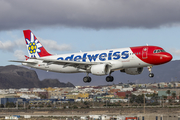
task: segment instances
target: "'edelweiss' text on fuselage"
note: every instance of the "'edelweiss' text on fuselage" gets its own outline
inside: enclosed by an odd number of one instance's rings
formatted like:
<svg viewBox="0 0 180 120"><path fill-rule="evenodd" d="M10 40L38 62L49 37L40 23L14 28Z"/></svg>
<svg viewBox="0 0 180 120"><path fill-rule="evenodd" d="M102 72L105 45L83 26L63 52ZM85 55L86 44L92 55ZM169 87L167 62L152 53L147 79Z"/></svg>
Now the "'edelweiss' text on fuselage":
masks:
<svg viewBox="0 0 180 120"><path fill-rule="evenodd" d="M75 61L79 61L86 62L87 58L90 62L94 62L98 59L100 61L113 60L111 59L116 60L123 58L121 59L127 59L129 56L129 51L123 51L122 53L119 51L114 51L116 52L110 51L108 52L110 53L91 54L85 53L81 56L82 55L76 55L76 56L73 54L64 58L65 57L60 57L56 59L59 60L66 60Z"/></svg>

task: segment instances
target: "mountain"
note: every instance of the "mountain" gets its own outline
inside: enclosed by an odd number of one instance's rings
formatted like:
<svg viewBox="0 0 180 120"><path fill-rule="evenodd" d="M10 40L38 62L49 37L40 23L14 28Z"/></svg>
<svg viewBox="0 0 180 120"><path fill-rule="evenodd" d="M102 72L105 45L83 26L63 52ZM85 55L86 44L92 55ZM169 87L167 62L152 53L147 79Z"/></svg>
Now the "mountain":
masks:
<svg viewBox="0 0 180 120"><path fill-rule="evenodd" d="M74 87L74 85L68 82L69 83L62 83L58 81L60 80L54 79L47 79L40 81L37 74L34 70L26 69L28 68L13 65L9 65L7 66L0 66L0 89L17 88L36 88L53 87Z"/></svg>
<svg viewBox="0 0 180 120"><path fill-rule="evenodd" d="M149 72L147 68L145 67L142 73L138 75L129 75L125 73L121 73L120 71L116 71L112 73L112 76L114 76L114 80L113 83L109 82L111 83L106 82L105 77L107 76L97 76L90 74L88 75L92 77L92 81L89 83L84 83L83 81L83 77L86 76L86 73L69 73L71 74L66 73L62 73L48 72L42 70L36 69L32 69L35 70L37 72L38 76L41 80L49 78L53 79L57 79L62 82L66 82L68 81L77 86L92 85L103 85L112 84L116 84L120 82L126 83L130 82L141 83L146 83L163 82L180 81L180 60L177 60L169 62L168 63L152 67L152 72L153 72L155 76L153 78L149 78L148 73L149 75Z"/></svg>
<svg viewBox="0 0 180 120"><path fill-rule="evenodd" d="M0 88L10 88L31 87L53 87L69 86L75 86L73 85L79 86L96 85L94 86L112 84L117 84L120 82L126 83L130 82L141 83L167 82L176 81L180 81L180 60L176 60L174 61L168 62L168 63L156 66L153 66L152 71L153 72L155 76L153 78L149 78L148 76L149 72L147 68L145 67L142 73L138 75L129 75L125 73L121 73L120 71L116 71L112 73L112 76L114 76L114 81L111 83L106 82L105 77L107 76L97 76L90 74L88 75L92 77L92 81L89 83L84 83L83 81L83 77L86 76L86 73L63 73L47 72L43 70L35 69L33 68L29 69L22 67L10 65L11 66L0 66L0 79L1 85L0 83Z"/></svg>
<svg viewBox="0 0 180 120"><path fill-rule="evenodd" d="M41 82L44 86L45 87L56 87L54 86L63 87L74 87L74 85L73 84L69 82L67 83L62 83L58 81L60 80L56 79L45 79L42 81Z"/></svg>

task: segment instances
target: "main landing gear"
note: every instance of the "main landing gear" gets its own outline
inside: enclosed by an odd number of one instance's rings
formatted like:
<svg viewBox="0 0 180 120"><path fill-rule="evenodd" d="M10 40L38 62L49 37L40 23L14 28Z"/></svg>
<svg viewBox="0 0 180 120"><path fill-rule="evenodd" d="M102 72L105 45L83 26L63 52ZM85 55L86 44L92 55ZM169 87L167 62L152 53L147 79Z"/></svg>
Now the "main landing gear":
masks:
<svg viewBox="0 0 180 120"><path fill-rule="evenodd" d="M83 80L85 83L90 83L91 81L91 77L88 76L89 73L86 74L88 75L84 77ZM106 77L106 81L109 82L113 82L114 79L113 75L112 77L110 72L109 76Z"/></svg>
<svg viewBox="0 0 180 120"><path fill-rule="evenodd" d="M110 75L106 77L106 81L109 82L113 82L114 78L114 77Z"/></svg>
<svg viewBox="0 0 180 120"><path fill-rule="evenodd" d="M149 72L149 76L150 78L154 77L154 73L153 75L151 68L152 68L152 66L148 66L148 69L150 73Z"/></svg>
<svg viewBox="0 0 180 120"><path fill-rule="evenodd" d="M111 73L114 71L112 71L108 74L110 75L106 77L106 81L109 82L113 82L114 78L115 77L111 76Z"/></svg>
<svg viewBox="0 0 180 120"><path fill-rule="evenodd" d="M83 78L83 80L86 84L87 83L91 82L91 77L87 76Z"/></svg>
<svg viewBox="0 0 180 120"><path fill-rule="evenodd" d="M88 76L88 74L87 72L87 76L84 77L83 80L86 84L87 83L91 82L91 77Z"/></svg>

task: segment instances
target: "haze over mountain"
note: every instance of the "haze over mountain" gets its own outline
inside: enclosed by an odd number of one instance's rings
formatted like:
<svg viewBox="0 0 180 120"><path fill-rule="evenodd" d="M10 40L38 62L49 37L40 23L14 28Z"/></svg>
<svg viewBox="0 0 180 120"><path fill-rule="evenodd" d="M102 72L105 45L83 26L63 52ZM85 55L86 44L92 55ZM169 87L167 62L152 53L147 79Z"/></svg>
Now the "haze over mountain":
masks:
<svg viewBox="0 0 180 120"><path fill-rule="evenodd" d="M155 75L154 78L149 78L148 73L149 75L149 72L147 68L145 67L142 73L138 75L129 75L125 73L121 73L120 71L114 71L116 72L112 73L112 76L114 76L114 82L109 82L109 83L105 81L106 76L97 76L90 74L89 74L92 78L92 79L91 83L84 83L83 81L83 77L86 76L86 73L74 73L68 74L63 73L47 72L42 70L36 69L32 69L36 71L38 75L41 80L44 79L50 78L53 79L57 79L62 82L70 82L76 86L95 85L103 85L112 84L116 84L120 82L126 83L130 82L141 83L149 83L160 82L164 82L179 81L180 79L180 60L176 60L165 64L156 66L153 66L152 71Z"/></svg>

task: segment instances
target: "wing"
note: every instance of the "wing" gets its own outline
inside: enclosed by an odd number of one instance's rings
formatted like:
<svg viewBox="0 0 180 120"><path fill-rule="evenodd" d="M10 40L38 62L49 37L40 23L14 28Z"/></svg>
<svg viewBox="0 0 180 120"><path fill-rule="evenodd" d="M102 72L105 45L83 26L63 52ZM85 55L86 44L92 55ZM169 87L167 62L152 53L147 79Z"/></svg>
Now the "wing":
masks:
<svg viewBox="0 0 180 120"><path fill-rule="evenodd" d="M64 67L71 66L78 68L85 69L92 65L101 64L106 64L110 65L112 63L106 62L82 62L74 61L60 60L51 59L37 58L37 60L41 60L45 63L49 64L53 64L64 65Z"/></svg>

